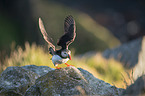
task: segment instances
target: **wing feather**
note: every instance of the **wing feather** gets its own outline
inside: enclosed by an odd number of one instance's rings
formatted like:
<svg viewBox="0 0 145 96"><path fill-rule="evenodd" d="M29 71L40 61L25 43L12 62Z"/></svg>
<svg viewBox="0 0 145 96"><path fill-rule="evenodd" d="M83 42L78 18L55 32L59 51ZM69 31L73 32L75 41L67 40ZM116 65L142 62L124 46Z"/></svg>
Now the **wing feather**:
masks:
<svg viewBox="0 0 145 96"><path fill-rule="evenodd" d="M61 37L58 42L57 45L60 46L65 49L68 49L68 47L74 40L76 36L75 29L76 31L75 22L75 21L71 15L70 15L66 17L64 23L64 35L62 36Z"/></svg>
<svg viewBox="0 0 145 96"><path fill-rule="evenodd" d="M51 38L49 38L47 33L44 27L44 25L40 17L39 20L39 27L44 39L50 46L51 47L52 47L55 52L55 46L50 42Z"/></svg>

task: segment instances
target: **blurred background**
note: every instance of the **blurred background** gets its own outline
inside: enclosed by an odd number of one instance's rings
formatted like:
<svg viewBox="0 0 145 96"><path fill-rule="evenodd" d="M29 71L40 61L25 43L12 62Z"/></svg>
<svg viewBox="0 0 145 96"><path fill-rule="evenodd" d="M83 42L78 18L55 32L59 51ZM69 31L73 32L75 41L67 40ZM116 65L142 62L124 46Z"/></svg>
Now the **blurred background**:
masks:
<svg viewBox="0 0 145 96"><path fill-rule="evenodd" d="M55 44L57 40L63 33L63 25L64 19L67 15L71 14L75 18L76 22L77 30L77 37L75 42L70 47L75 48L76 54L78 54L93 50L101 51L107 48L113 47L121 43L124 43L141 36L145 34L145 11L144 13L145 5L145 1L143 0L94 0L78 0L80 1L75 0L71 1L65 0L24 0L26 1L16 0L11 1L9 0L0 0L0 50L9 50L11 43L14 42L18 45L24 46L24 44L27 40L30 44L36 41L36 44L44 44L44 41L40 33L38 26L38 19L40 16L43 20L47 31L50 36L54 38ZM89 46L86 46L88 42ZM82 49L78 51L78 48Z"/></svg>
<svg viewBox="0 0 145 96"><path fill-rule="evenodd" d="M78 65L81 65L77 66L77 56L84 55L85 53L102 52L109 48L113 48L142 36L145 35L145 1L143 0L75 0L71 1L67 0L0 0L0 57L1 71L5 69L7 66L20 65L18 66L32 64L38 65L42 63L45 65L50 62L46 59L51 58L48 54L46 42L43 39L38 26L38 18L41 17L44 23L46 29L49 36L53 38L55 46L59 37L63 34L64 30L64 18L68 15L72 15L76 22L76 27L77 27L76 31L77 35L74 43L70 45L70 49L73 50L73 55L76 59L73 61L69 62L73 64L78 67L82 66L88 70L92 70L92 65L94 68L93 62L99 62L99 67L95 68L92 73L96 74L100 74L101 79L105 80L107 72L103 73L104 67L104 63L108 62L101 57L100 56L94 57L86 61L82 58ZM113 80L118 80L122 77L115 77L112 81L109 79L108 82L113 82ZM89 64L90 67L87 65L83 65L82 62ZM96 58L99 58L99 61L96 61ZM114 63L114 61L109 61L109 62ZM41 57L44 60L40 60ZM95 71L99 69L101 71ZM114 73L118 70L114 70L116 71L112 73ZM112 78L111 75L109 78ZM45 50L44 52L41 50Z"/></svg>

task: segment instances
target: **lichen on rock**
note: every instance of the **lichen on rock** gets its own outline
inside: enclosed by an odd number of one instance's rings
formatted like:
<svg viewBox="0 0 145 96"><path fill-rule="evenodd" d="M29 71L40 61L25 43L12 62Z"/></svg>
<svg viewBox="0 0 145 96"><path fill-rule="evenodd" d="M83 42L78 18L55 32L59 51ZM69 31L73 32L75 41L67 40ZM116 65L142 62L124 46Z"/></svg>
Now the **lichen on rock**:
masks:
<svg viewBox="0 0 145 96"><path fill-rule="evenodd" d="M123 89L118 88L107 83L94 77L92 74L85 70L80 68L76 68L72 66L60 69L53 69L46 66L42 66L28 65L30 66L14 67L9 67L4 71L2 73L0 79L0 96L63 96L86 95L90 95L109 96L116 95L116 96L120 95L123 90Z"/></svg>
<svg viewBox="0 0 145 96"><path fill-rule="evenodd" d="M13 96L14 93L14 96L17 94L21 95L20 96L24 94L27 89L28 88L32 85L35 84L35 80L37 79L34 79L40 77L35 73L31 71L28 71L20 67L9 67L4 71L2 73L0 79L0 96L4 94L8 94L8 95L4 95L6 96ZM12 94L10 95L9 94Z"/></svg>

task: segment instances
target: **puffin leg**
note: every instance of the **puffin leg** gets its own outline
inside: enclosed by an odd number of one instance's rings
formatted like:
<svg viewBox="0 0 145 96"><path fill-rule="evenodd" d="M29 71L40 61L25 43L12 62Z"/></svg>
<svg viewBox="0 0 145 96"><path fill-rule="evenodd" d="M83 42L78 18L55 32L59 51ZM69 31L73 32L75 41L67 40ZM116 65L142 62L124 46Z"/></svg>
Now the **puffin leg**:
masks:
<svg viewBox="0 0 145 96"><path fill-rule="evenodd" d="M68 66L66 67L72 66L74 65L70 65L66 63L64 63Z"/></svg>

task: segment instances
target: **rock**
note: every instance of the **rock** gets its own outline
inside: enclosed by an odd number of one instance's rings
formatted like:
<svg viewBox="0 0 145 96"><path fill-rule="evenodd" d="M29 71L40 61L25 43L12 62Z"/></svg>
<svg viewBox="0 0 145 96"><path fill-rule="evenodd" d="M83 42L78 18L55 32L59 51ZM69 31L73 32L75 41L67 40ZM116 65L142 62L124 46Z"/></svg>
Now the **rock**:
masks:
<svg viewBox="0 0 145 96"><path fill-rule="evenodd" d="M130 42L122 45L118 47L113 49L109 49L103 52L103 56L106 58L114 58L116 60L120 61L125 68L128 69L132 70L133 68L133 74L134 72L133 76L135 80L136 79L144 73L145 73L145 64L144 66L145 62L144 64L145 60L145 37L144 37L137 39Z"/></svg>
<svg viewBox="0 0 145 96"><path fill-rule="evenodd" d="M35 82L36 78L40 77L35 73L31 71L26 70L20 67L9 67L4 71L2 73L0 79L0 96L22 96L31 85L35 84Z"/></svg>
<svg viewBox="0 0 145 96"><path fill-rule="evenodd" d="M33 72L39 75L40 76L41 76L49 72L50 71L54 70L54 69L47 66L43 66L29 65L25 65L27 66L22 66L22 68Z"/></svg>
<svg viewBox="0 0 145 96"><path fill-rule="evenodd" d="M110 96L114 95L118 96L122 93L123 89L117 88L114 86L109 85L111 84L106 83L103 81L96 78L90 73L87 71L80 68L76 68L72 66L60 69L52 69L46 66L42 66L28 65L30 66L14 67L9 67L4 71L2 73L0 79L0 96L66 96L83 95L81 96L88 95L93 95L106 96Z"/></svg>
<svg viewBox="0 0 145 96"><path fill-rule="evenodd" d="M140 77L133 83L135 84L130 85L123 93L122 95L125 96L145 96L145 75L144 75Z"/></svg>
<svg viewBox="0 0 145 96"><path fill-rule="evenodd" d="M116 86L111 86L110 84L103 81L94 77L92 74L85 70L80 68L78 68L81 72L86 80L88 81L90 86L93 88L94 88L95 94L95 95L98 94L99 96L103 96L101 95L106 96L120 96L120 95L123 90L124 89L118 88L114 87Z"/></svg>
<svg viewBox="0 0 145 96"><path fill-rule="evenodd" d="M39 77L47 73L52 70L54 70L54 69L47 66L41 66L29 65L25 65L27 66L17 67L9 67L4 71L2 73L0 79L0 96L4 95L5 96L20 96L24 95L24 94L29 87L35 84L35 80ZM36 91L35 89L35 93L37 93Z"/></svg>
<svg viewBox="0 0 145 96"><path fill-rule="evenodd" d="M27 94L34 96L39 96L38 93L34 93L36 92L32 90L38 90L38 88L41 95L42 96L66 96L83 95L92 95L107 96L116 95L116 96L120 95L123 90L123 89L116 88L115 86L111 86L110 84L106 83L103 81L96 78L90 73L87 71L80 68L77 69L77 68L70 66L65 68L53 70L49 72L41 77L37 79L35 85L37 86L32 86L32 87L28 89L25 96L29 95Z"/></svg>
<svg viewBox="0 0 145 96"><path fill-rule="evenodd" d="M39 87L38 87L35 85L34 85L30 87L26 90L26 92L24 96L41 96L41 93Z"/></svg>

